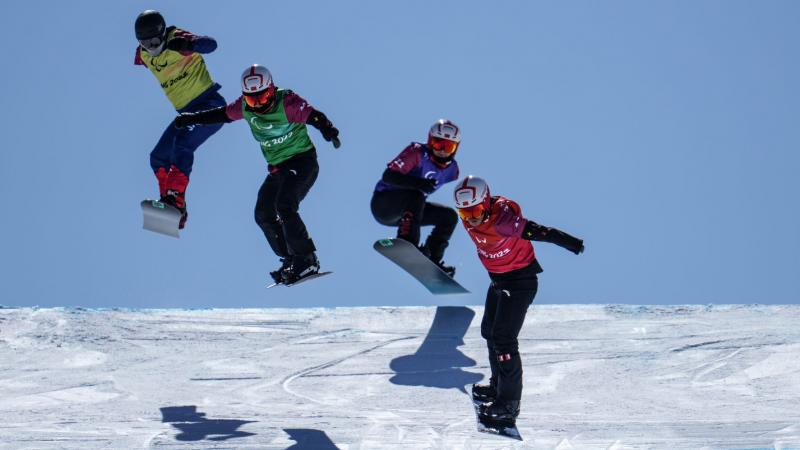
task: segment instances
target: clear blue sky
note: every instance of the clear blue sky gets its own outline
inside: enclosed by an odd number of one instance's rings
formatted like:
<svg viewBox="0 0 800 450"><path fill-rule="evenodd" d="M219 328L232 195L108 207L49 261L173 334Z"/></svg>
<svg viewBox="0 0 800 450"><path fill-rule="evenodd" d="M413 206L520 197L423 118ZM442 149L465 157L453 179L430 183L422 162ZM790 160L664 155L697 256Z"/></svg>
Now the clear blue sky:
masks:
<svg viewBox="0 0 800 450"><path fill-rule="evenodd" d="M0 304L23 306L152 307L227 307L482 304L488 279L463 228L457 228L445 261L458 267L457 277L473 295L437 299L371 249L372 241L395 232L374 222L368 208L372 189L387 163L412 140L423 140L432 121L449 117L463 128L463 141L457 156L463 173L486 177L494 192L519 201L527 218L568 231L586 240L586 253L578 257L549 244L535 245L543 267L537 303L797 303L800 298L800 216L797 197L800 192L800 51L800 3L792 1L548 2L420 2L83 2L19 1L6 4L0 23L3 50L0 173L0 199L4 206L0 228ZM331 118L341 131L342 148L336 151L312 130L320 155L321 176L300 209L316 243L322 267L336 274L294 289L263 289L277 263L252 217L256 193L267 167L245 123L228 124L197 151L188 198L191 220L179 241L142 231L139 200L157 195L147 156L174 113L150 72L132 65L135 46L132 23L140 10L158 8L171 24L216 38L220 47L205 60L228 101L238 96L238 75L254 62L270 67L278 85L294 89ZM431 200L450 203L451 184L434 195Z"/></svg>

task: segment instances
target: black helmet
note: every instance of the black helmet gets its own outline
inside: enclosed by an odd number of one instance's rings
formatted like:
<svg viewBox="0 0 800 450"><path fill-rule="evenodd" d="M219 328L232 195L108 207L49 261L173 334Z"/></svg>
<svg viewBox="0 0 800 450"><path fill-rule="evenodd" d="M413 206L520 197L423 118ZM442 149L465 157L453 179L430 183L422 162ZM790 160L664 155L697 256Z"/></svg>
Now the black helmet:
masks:
<svg viewBox="0 0 800 450"><path fill-rule="evenodd" d="M135 32L137 40L144 40L163 36L166 29L166 24L164 18L158 11L152 10L144 10L137 18L135 22Z"/></svg>

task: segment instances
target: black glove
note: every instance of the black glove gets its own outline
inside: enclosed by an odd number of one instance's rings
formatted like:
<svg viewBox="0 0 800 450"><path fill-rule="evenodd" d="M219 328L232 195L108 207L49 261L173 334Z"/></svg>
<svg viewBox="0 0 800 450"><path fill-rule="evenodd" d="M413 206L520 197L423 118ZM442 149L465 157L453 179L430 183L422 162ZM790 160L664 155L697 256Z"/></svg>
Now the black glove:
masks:
<svg viewBox="0 0 800 450"><path fill-rule="evenodd" d="M419 190L427 194L431 194L436 190L437 184L437 180L434 178L429 179L425 178L420 180Z"/></svg>
<svg viewBox="0 0 800 450"><path fill-rule="evenodd" d="M313 110L310 114L306 122L319 130L326 141L332 142L335 148L339 148L341 144L338 138L339 131L323 113L317 110Z"/></svg>
<svg viewBox="0 0 800 450"><path fill-rule="evenodd" d="M330 127L326 127L319 129L324 139L329 142L332 142L335 148L339 148L340 144L338 137L339 133L338 129L331 125Z"/></svg>
<svg viewBox="0 0 800 450"><path fill-rule="evenodd" d="M555 244L577 255L582 253L584 250L583 240L577 238L557 229L540 225L535 222L529 220L526 223L521 237L526 240L541 241Z"/></svg>
<svg viewBox="0 0 800 450"><path fill-rule="evenodd" d="M193 48L192 42L188 39L184 37L174 37L168 41L166 47L170 50L181 52L182 51L192 51L192 46Z"/></svg>
<svg viewBox="0 0 800 450"><path fill-rule="evenodd" d="M177 116L174 120L174 126L179 129L186 128L187 126L196 125L196 114L187 112L188 113L182 113Z"/></svg>

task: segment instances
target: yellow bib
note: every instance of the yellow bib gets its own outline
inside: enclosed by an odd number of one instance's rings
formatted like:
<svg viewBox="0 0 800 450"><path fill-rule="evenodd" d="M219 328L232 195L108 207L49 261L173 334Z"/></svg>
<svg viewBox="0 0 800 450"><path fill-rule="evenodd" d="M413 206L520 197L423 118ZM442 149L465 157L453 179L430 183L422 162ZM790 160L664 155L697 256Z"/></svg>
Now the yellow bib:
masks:
<svg viewBox="0 0 800 450"><path fill-rule="evenodd" d="M167 97L177 110L181 109L214 84L207 70L203 57L198 53L192 53L185 56L178 52L166 49L159 55L154 57L140 47L139 50L141 59L158 80ZM175 28L167 34L168 42L179 29Z"/></svg>

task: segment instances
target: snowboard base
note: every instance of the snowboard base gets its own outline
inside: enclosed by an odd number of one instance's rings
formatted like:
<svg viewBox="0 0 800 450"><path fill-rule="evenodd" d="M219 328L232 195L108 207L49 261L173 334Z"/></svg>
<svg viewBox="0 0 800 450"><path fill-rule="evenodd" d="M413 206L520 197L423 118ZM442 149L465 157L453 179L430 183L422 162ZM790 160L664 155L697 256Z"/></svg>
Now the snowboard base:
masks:
<svg viewBox="0 0 800 450"><path fill-rule="evenodd" d="M328 271L324 272L319 272L302 278L295 282L291 284L277 283L273 283L267 286L268 289L280 285L287 287L292 287L307 281L327 275L332 274L332 271Z"/></svg>
<svg viewBox="0 0 800 450"><path fill-rule="evenodd" d="M485 404L475 400L472 400L476 416L477 425L477 429L479 432L501 436L521 441L523 440L515 424L502 421L497 421L481 417L480 412L480 406Z"/></svg>
<svg viewBox="0 0 800 450"><path fill-rule="evenodd" d="M373 246L375 250L410 274L434 295L453 294L465 294L469 292L420 251L415 245L402 239L394 238L389 238L376 241Z"/></svg>
<svg viewBox="0 0 800 450"><path fill-rule="evenodd" d="M178 209L171 205L166 204L156 200L146 199L140 203L143 214L143 229L176 238L179 238L179 225L182 214Z"/></svg>

